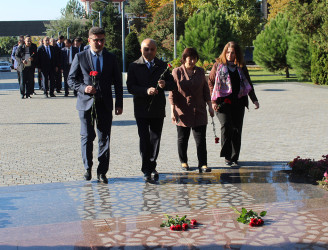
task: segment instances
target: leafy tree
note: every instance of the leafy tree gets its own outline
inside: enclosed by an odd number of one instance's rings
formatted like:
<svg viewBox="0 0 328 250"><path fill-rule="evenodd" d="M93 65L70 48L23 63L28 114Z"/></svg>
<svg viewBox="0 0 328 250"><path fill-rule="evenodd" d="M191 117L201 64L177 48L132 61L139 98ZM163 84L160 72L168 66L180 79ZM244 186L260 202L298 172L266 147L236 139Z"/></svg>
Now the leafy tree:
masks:
<svg viewBox="0 0 328 250"><path fill-rule="evenodd" d="M217 57L219 56L223 48L228 41L234 40L235 36L232 30L232 28L224 13L219 9L211 5L208 5L200 10L198 13L193 14L188 20L185 24L185 28L184 35L180 37L177 48L178 48L178 53L181 54L185 48L190 47L196 48L199 54L201 60L213 61Z"/></svg>
<svg viewBox="0 0 328 250"><path fill-rule="evenodd" d="M0 37L0 55L10 55L12 51L13 46L16 44L17 44L17 38L12 36L11 37L7 36L8 37Z"/></svg>
<svg viewBox="0 0 328 250"><path fill-rule="evenodd" d="M289 76L289 70L290 66L287 62L288 38L290 33L290 29L286 15L278 14L275 18L268 23L265 28L256 38L254 42L254 49L253 56L256 63L262 66L271 71L285 70L287 79Z"/></svg>
<svg viewBox="0 0 328 250"><path fill-rule="evenodd" d="M302 80L311 79L311 50L309 42L309 37L306 35L300 33L293 29L289 37L287 56L287 61L296 72L297 77Z"/></svg>
<svg viewBox="0 0 328 250"><path fill-rule="evenodd" d="M145 0L131 0L130 2L129 0L129 6L126 8L126 12L132 14L134 17L132 23L132 24L139 33L144 26L145 28L146 22L144 18L150 15L150 12L148 11L148 7Z"/></svg>
<svg viewBox="0 0 328 250"><path fill-rule="evenodd" d="M138 59L141 55L140 46L137 35L135 32L130 32L126 38L125 39L126 58L126 65L129 66L129 64Z"/></svg>
<svg viewBox="0 0 328 250"><path fill-rule="evenodd" d="M269 12L268 20L274 19L277 14L280 13L284 13L288 8L288 7L290 0L267 0L268 3L270 7L269 8L270 14Z"/></svg>
<svg viewBox="0 0 328 250"><path fill-rule="evenodd" d="M72 16L75 18L77 18L82 19L86 14L84 8L79 1L80 0L69 0L67 3L66 7L61 9L61 14L63 17Z"/></svg>
<svg viewBox="0 0 328 250"><path fill-rule="evenodd" d="M74 18L74 16L72 15L66 15L68 16L63 16L58 20L53 20L48 24L44 24L47 29L46 34L51 37L56 37L59 33L64 36L67 37L67 29L69 26L69 36L70 38L74 38L79 36L84 38L87 37L88 32L88 28L86 24L85 20Z"/></svg>
<svg viewBox="0 0 328 250"><path fill-rule="evenodd" d="M233 28L237 36L237 39L242 47L249 46L251 45L253 41L262 29L264 23L263 22L262 15L260 7L260 2L257 0L217 0L219 9L225 12L227 20L229 20L230 24Z"/></svg>
<svg viewBox="0 0 328 250"><path fill-rule="evenodd" d="M146 28L143 29L139 36L140 40L142 40L148 37L152 38L157 42L158 52L159 56L164 56L169 58L173 57L174 42L173 37L174 37L173 10L173 4L168 4L160 8L154 15L152 21L147 24ZM177 36L183 33L184 25L185 20L181 8L177 8Z"/></svg>

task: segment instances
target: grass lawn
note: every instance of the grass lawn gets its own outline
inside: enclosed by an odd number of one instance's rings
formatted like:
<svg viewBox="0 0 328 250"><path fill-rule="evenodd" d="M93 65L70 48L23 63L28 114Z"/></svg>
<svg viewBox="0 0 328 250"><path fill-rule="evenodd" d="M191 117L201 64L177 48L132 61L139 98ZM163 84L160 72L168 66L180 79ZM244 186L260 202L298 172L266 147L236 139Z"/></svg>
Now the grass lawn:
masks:
<svg viewBox="0 0 328 250"><path fill-rule="evenodd" d="M256 84L261 83L265 83L284 82L300 82L296 76L293 70L290 70L290 77L288 78L287 79L284 71L278 72L270 72L261 68L256 68L248 67L249 72L252 82L252 83ZM306 83L312 84L311 82L303 82Z"/></svg>

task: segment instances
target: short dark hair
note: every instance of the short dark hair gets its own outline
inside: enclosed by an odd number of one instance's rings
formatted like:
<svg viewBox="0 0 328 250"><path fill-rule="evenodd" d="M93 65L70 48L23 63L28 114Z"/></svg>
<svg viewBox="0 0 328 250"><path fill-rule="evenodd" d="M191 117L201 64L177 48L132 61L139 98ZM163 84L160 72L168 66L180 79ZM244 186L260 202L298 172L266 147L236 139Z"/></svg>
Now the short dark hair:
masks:
<svg viewBox="0 0 328 250"><path fill-rule="evenodd" d="M92 35L106 34L105 33L104 29L103 29L99 27L92 27L89 31L89 37Z"/></svg>
<svg viewBox="0 0 328 250"><path fill-rule="evenodd" d="M76 36L75 41L80 42L82 42L82 38L81 37L77 37Z"/></svg>
<svg viewBox="0 0 328 250"><path fill-rule="evenodd" d="M18 39L19 40L24 40L24 35L20 35Z"/></svg>
<svg viewBox="0 0 328 250"><path fill-rule="evenodd" d="M184 64L186 60L187 57L189 57L199 60L199 56L197 51L195 50L197 49L191 48L186 48L183 52L181 60L181 64L182 63Z"/></svg>
<svg viewBox="0 0 328 250"><path fill-rule="evenodd" d="M25 35L25 39L26 37L30 37L31 39L31 36L29 35Z"/></svg>
<svg viewBox="0 0 328 250"><path fill-rule="evenodd" d="M58 40L64 39L64 36L62 35L58 37Z"/></svg>
<svg viewBox="0 0 328 250"><path fill-rule="evenodd" d="M64 42L68 42L68 43L72 44L72 41L69 39L65 39Z"/></svg>

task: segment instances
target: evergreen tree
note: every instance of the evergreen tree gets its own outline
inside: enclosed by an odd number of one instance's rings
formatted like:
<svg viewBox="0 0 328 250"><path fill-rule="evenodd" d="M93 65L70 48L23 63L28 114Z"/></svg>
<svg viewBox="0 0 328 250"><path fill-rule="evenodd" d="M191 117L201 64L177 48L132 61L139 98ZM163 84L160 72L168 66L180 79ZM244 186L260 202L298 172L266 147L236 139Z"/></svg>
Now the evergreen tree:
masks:
<svg viewBox="0 0 328 250"><path fill-rule="evenodd" d="M105 31L106 35L106 43L105 47L109 50L117 49L121 50L122 46L122 37L121 22L121 18L117 10L111 2L110 1L107 5L101 2L95 2L93 5L93 9L96 11L103 11L102 18L102 27ZM88 18L97 22L95 23L99 23L99 15L94 13ZM91 23L89 23L90 28L91 27Z"/></svg>
<svg viewBox="0 0 328 250"><path fill-rule="evenodd" d="M297 30L293 29L289 37L287 56L287 61L296 72L296 74L300 80L306 80L311 79L311 49L309 43L309 37L296 31Z"/></svg>
<svg viewBox="0 0 328 250"><path fill-rule="evenodd" d="M126 65L129 66L130 64L131 63L136 60L141 56L140 46L137 35L135 32L130 32L126 38L125 39L126 58Z"/></svg>
<svg viewBox="0 0 328 250"><path fill-rule="evenodd" d="M177 48L179 54L182 54L183 50L188 47L192 47L197 49L201 60L213 61L217 57L219 56L222 50L226 43L232 40L236 40L236 36L233 32L229 22L226 18L226 15L219 9L211 5L208 5L200 10L198 13L194 13L188 20L185 24L185 28L184 35L180 37Z"/></svg>
<svg viewBox="0 0 328 250"><path fill-rule="evenodd" d="M288 24L288 21L285 15L280 13L267 24L265 28L256 38L254 42L254 48L253 57L255 62L260 65L272 72L280 70L285 70L287 79L289 76L289 71L290 65L287 63L288 39L290 32L290 28Z"/></svg>
<svg viewBox="0 0 328 250"><path fill-rule="evenodd" d="M17 44L17 38L12 36L13 37L6 36L8 37L0 37L0 55L10 55L12 51L13 46L16 44Z"/></svg>
<svg viewBox="0 0 328 250"><path fill-rule="evenodd" d="M86 15L85 11L83 7L79 1L80 0L69 0L65 8L61 9L61 13L62 17L72 16L75 18L83 19L82 18Z"/></svg>
<svg viewBox="0 0 328 250"><path fill-rule="evenodd" d="M135 28L137 32L140 32L142 28L144 28L146 25L145 17L149 16L150 14L148 10L148 7L145 0L130 0L129 2L129 6L127 6L126 11L126 13L132 14L134 17L131 24Z"/></svg>
<svg viewBox="0 0 328 250"><path fill-rule="evenodd" d="M312 55L311 70L311 78L313 83L323 85L328 85L328 53L321 49L318 45L314 45L312 51L313 51Z"/></svg>

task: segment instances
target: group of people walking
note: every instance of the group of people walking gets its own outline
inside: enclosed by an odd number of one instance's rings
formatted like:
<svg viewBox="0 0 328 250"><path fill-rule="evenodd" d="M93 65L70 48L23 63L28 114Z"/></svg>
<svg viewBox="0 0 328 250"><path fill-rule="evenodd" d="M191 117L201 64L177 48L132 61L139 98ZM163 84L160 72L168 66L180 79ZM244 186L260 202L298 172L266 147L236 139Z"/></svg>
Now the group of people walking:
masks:
<svg viewBox="0 0 328 250"><path fill-rule="evenodd" d="M156 43L153 39L147 38L141 42L141 55L139 59L130 64L126 83L129 93L133 94L134 112L138 130L141 161L141 168L145 181L159 180L159 175L156 169L165 112L166 100L165 91L169 91L169 100L171 108L171 119L177 128L177 135L178 155L182 169L186 171L190 170L187 153L189 137L192 130L196 144L199 172L212 172L207 163L206 129L208 121L207 111L211 117L217 116L221 124L221 149L220 156L225 158L225 163L230 166L237 165L241 146L241 138L245 108L248 107L248 95L258 110L259 105L240 47L234 42L227 43L212 69L207 82L203 68L195 66L199 58L196 48L186 48L181 57L181 66L174 69L171 74L166 63L156 57L157 49ZM96 137L96 131L98 136L98 157L97 178L99 182L108 183L107 173L109 168L110 150L110 139L112 120L112 110L117 115L121 115L123 111L123 89L121 75L115 55L104 49L105 41L105 31L98 27L94 27L89 30L88 47L84 48L81 37L74 40L74 47L71 40L60 37L57 42L54 38L44 37L39 47L32 43L30 36L20 37L18 44L13 50L20 88L21 98L30 98L34 91L34 74L37 67L42 81L42 88L46 98L55 96L54 91L60 92L62 85L62 73L64 78L64 86L65 96L69 96L69 88L74 89L74 94L77 98L77 108L81 124L81 142L82 158L85 170L84 179L92 180L93 156L93 142ZM115 103L112 94L112 85L115 92Z"/></svg>
<svg viewBox="0 0 328 250"><path fill-rule="evenodd" d="M13 47L11 58L14 62L14 67L17 71L21 97L22 99L27 98L31 98L31 95L34 94L35 80L34 73L35 75L35 69L38 68L38 73L39 89L43 89L44 97L56 97L54 92L61 93L62 85L62 77L64 77L64 86L65 96L69 96L69 88L67 82L68 75L71 64L76 54L84 50L84 47L82 43L82 39L78 36L74 41L75 47L70 39L66 39L62 36L59 37L57 42L55 38L44 37L40 42L39 47L31 41L31 37L27 35L25 36L19 36L18 44ZM76 92L73 93L76 97Z"/></svg>
<svg viewBox="0 0 328 250"><path fill-rule="evenodd" d="M225 163L230 166L238 164L241 142L242 127L245 108L248 107L248 95L258 110L259 106L243 57L242 51L236 42L228 42L211 70L208 81L206 81L204 70L196 66L199 56L195 48L186 48L182 55L180 67L174 68L172 74L166 69L170 66L156 57L157 47L156 43L153 39L147 38L141 42L141 57L129 65L127 83L128 92L133 95L134 113L137 125L139 138L139 147L141 158L141 169L147 182L159 179L159 174L156 170L157 162L164 119L166 102L165 91L169 91L169 98L172 122L177 126L177 134L178 154L181 164L181 168L186 171L190 170L188 163L187 150L191 130L196 142L199 173L212 171L207 165L206 130L208 117L207 111L211 117L217 116L221 124L221 151L220 156L225 158ZM107 172L109 168L110 148L110 135L113 116L111 111L120 116L123 112L123 88L117 60L115 55L104 49L105 39L105 33L103 29L98 27L94 27L89 30L89 40L90 48L75 55L68 76L68 85L77 92L77 107L81 123L81 141L82 157L85 170L84 178L88 181L92 179L93 157L93 143L97 131L99 148L98 157L97 178L99 182L108 183ZM115 103L112 96L112 84L115 92Z"/></svg>

